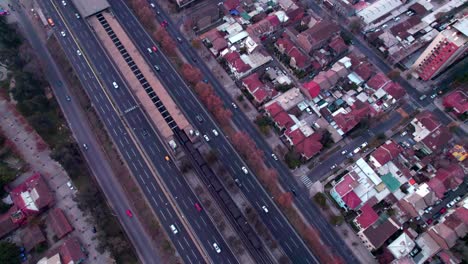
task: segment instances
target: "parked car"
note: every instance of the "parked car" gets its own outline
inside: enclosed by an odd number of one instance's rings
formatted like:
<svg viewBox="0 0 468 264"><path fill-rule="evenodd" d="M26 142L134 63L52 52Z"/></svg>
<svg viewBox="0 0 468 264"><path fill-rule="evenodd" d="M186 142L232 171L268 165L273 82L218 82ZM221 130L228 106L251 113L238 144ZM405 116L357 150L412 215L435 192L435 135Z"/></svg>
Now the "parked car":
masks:
<svg viewBox="0 0 468 264"><path fill-rule="evenodd" d="M173 234L177 234L178 232L177 227L176 229L175 225L171 224L173 225L170 225L170 228L173 233Z"/></svg>
<svg viewBox="0 0 468 264"><path fill-rule="evenodd" d="M268 208L264 205L263 204L262 208L265 213L268 213L269 212Z"/></svg>
<svg viewBox="0 0 468 264"><path fill-rule="evenodd" d="M203 136L206 141L209 142L210 140L210 138L206 135Z"/></svg>
<svg viewBox="0 0 468 264"><path fill-rule="evenodd" d="M213 129L212 131L215 136L218 136L219 134L216 129Z"/></svg>

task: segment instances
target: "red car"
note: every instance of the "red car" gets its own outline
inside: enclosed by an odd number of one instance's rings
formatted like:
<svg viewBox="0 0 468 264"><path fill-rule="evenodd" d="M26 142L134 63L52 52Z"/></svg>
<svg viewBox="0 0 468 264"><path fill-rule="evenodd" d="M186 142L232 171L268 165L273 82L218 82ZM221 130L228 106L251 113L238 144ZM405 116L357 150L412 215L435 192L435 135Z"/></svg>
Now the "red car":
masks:
<svg viewBox="0 0 468 264"><path fill-rule="evenodd" d="M160 25L165 28L168 24L167 20L165 20L161 22Z"/></svg>
<svg viewBox="0 0 468 264"><path fill-rule="evenodd" d="M156 46L153 46L152 49L154 52L157 52L158 50Z"/></svg>
<svg viewBox="0 0 468 264"><path fill-rule="evenodd" d="M130 210L126 210L126 214L130 217L134 216L133 215L131 211Z"/></svg>
<svg viewBox="0 0 468 264"><path fill-rule="evenodd" d="M429 226L433 221L433 219L431 218L426 221L426 222Z"/></svg>
<svg viewBox="0 0 468 264"><path fill-rule="evenodd" d="M443 207L445 208L442 208L439 212L441 213L439 214L444 214L447 210L447 208Z"/></svg>
<svg viewBox="0 0 468 264"><path fill-rule="evenodd" d="M195 203L195 207L197 210L197 211L201 212L202 211L202 207L198 204L200 203Z"/></svg>

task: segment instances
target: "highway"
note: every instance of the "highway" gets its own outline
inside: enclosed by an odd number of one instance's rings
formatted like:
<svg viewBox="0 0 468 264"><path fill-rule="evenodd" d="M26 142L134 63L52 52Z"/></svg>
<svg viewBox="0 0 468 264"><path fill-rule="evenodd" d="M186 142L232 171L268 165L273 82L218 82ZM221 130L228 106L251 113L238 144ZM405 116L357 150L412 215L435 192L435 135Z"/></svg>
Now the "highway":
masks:
<svg viewBox="0 0 468 264"><path fill-rule="evenodd" d="M245 164L224 136L214 136L211 130L221 131L206 111L169 62L162 52L158 52L150 54L143 52L149 47L155 45L151 39L134 16L125 4L119 0L111 0L109 2L116 17L121 20L126 20L123 25L127 32L134 40L138 39L137 45L151 65L159 65L160 71L156 73L166 87L170 87L168 91L192 123L196 124L201 133L210 136L209 146L218 151L218 157L234 177L240 179L243 185L241 189L244 194L254 206L263 221L293 263L314 263L318 262L286 219L270 198L261 185L253 175L244 175L241 169ZM157 18L161 21L165 19L169 22L167 30L176 37L183 37L174 30L169 19L158 6L161 16ZM234 120L239 127L249 123L235 117L246 117L238 110L232 109L234 113ZM209 69L202 69L204 76L212 83L216 82ZM182 44L178 46L182 50L190 50L189 43L184 39ZM191 54L186 58L198 57L198 66L204 65L196 54ZM200 124L196 119L197 114L205 120ZM270 212L265 213L261 208L264 204ZM355 260L349 251L346 259ZM330 230L324 230L328 233L324 240L333 239L328 237ZM343 247L344 243L340 241L336 247ZM311 204L310 200L304 199L304 203ZM321 220L323 224L327 224L323 216ZM264 153L269 157L271 151ZM230 101L224 103L230 106ZM295 189L299 188L296 182ZM325 225L325 229L330 228Z"/></svg>
<svg viewBox="0 0 468 264"><path fill-rule="evenodd" d="M152 243L151 239L146 233L143 227L138 219L131 219L126 216L125 211L131 207L131 202L127 199L104 154L100 148L93 148L88 151L83 153L90 169L97 181L107 200L114 211L119 221L132 243L140 260L144 263L151 263L155 261L160 261L159 257L151 247ZM16 7L16 15L25 35L41 60L47 67L43 69L48 81L50 82L56 99L59 104L72 132L77 142L86 142L91 145L98 145L98 141L89 125L83 112L78 103L73 100L69 102L65 98L70 93L69 88L44 43L41 41L27 16L20 7ZM63 82L63 86L55 85Z"/></svg>
<svg viewBox="0 0 468 264"><path fill-rule="evenodd" d="M125 110L137 105L118 72L83 19L76 19L74 9L70 3L66 6L61 5L59 0L55 2L45 1L42 5L55 22L55 28L57 36L82 83L84 83L92 103L107 129L114 142L139 184L148 201L160 219L162 227L166 230L182 259L187 263L204 263L205 261L197 246L182 222L187 222L191 225L204 249L212 261L219 263L238 263L229 248L204 211L198 212L194 205L197 199L174 164L165 160L167 153L163 144L140 108L136 107L133 111L123 114ZM168 199L161 188L161 183L155 178L148 164L154 166L165 183L165 188L173 195L172 199ZM219 254L213 249L213 243L217 243L222 250ZM173 223L179 231L176 235L169 229ZM174 202L182 213L181 218L172 206ZM112 84L115 80L119 84L119 88L115 89ZM66 37L60 36L59 31L66 31ZM77 50L81 50L82 55L77 55ZM94 148L89 143L89 151ZM142 151L140 146L144 146L146 151ZM99 79L94 73L100 74ZM139 212L134 212L137 218Z"/></svg>

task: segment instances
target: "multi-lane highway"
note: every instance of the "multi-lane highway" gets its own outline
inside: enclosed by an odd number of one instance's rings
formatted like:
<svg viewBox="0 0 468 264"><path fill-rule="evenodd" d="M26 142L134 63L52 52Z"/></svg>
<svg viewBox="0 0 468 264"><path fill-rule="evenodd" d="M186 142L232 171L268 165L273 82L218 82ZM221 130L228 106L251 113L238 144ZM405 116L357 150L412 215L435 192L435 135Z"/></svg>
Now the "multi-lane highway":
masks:
<svg viewBox="0 0 468 264"><path fill-rule="evenodd" d="M243 185L241 189L244 194L254 206L259 213L262 219L289 258L295 263L300 262L313 263L317 261L265 191L261 185L251 173L245 175L241 169L245 164L225 138L213 136L212 129L220 130L212 120L190 89L183 81L162 52L145 55L148 61L153 65L158 65L160 70L157 74L168 89L174 99L187 115L189 119L196 125L202 134L207 135L212 139L208 142L213 149L218 150L218 158L222 161L233 176L240 179ZM124 27L131 37L138 40L137 44L141 52L154 45L154 43L122 0L110 0L113 12L118 19L125 20ZM223 89L195 52L190 49L190 45L172 25L168 16L154 3L159 11L158 21L167 20L169 24L167 30L174 38L178 37L182 38L182 43L178 45L183 54L190 60L196 58L203 73L210 83L217 85L219 89ZM324 218L316 210L308 216L318 222L317 226L327 235L322 237L325 243L332 245L339 250L347 247L342 241L336 240L337 236L330 227ZM233 109L234 121L238 127L245 127L249 122L239 110ZM357 261L348 250L342 257L355 263ZM231 99L225 93L223 97L226 105L231 106ZM305 204L311 204L310 200L303 196L305 198L297 197ZM277 161L267 159L268 165L281 164ZM198 114L205 121L200 123L195 119ZM292 186L288 185L286 189L294 188L299 189L296 182ZM267 214L261 209L264 205L269 209ZM265 152L269 158L271 150Z"/></svg>
<svg viewBox="0 0 468 264"><path fill-rule="evenodd" d="M174 164L164 159L167 154L163 144L140 108L134 110L124 114L125 110L137 105L125 83L84 20L75 18L76 10L69 4L65 6L61 5L59 1L44 1L42 4L46 12L56 23L55 29L59 40L82 83L84 83L91 101L124 159L138 182L148 201L160 219L162 226L168 233L182 259L187 263L204 263L204 259L192 237L185 227L184 223L189 223L201 244L211 260L217 263L237 263L236 259L229 248L204 211L198 212L194 205L197 201L195 196ZM161 184L153 174L150 165L155 168L165 184ZM178 229L178 233L174 235L169 226L174 225ZM172 206L174 202L181 213L181 219ZM213 247L214 242L222 249L218 254ZM167 199L165 189L173 195L172 199ZM118 90L113 87L113 81L119 84ZM65 37L61 37L60 31L66 31ZM89 151L96 147L89 144ZM134 212L137 218L139 212Z"/></svg>
<svg viewBox="0 0 468 264"><path fill-rule="evenodd" d="M94 148L84 153L89 167L97 180L106 197L127 234L134 246L140 260L144 263L159 262L159 257L153 249L151 239L146 233L143 227L139 221L126 217L125 210L131 207L131 202L127 199L104 154L100 148ZM49 67L43 69L47 78L52 85L55 96L67 120L75 138L79 142L86 142L91 145L97 145L98 141L89 126L86 117L76 101L66 101L66 96L70 94L69 88L61 75L59 70L44 44L40 39L22 8L18 7L15 12L20 25L31 45L37 53L43 63ZM54 85L58 83L63 83L62 86Z"/></svg>

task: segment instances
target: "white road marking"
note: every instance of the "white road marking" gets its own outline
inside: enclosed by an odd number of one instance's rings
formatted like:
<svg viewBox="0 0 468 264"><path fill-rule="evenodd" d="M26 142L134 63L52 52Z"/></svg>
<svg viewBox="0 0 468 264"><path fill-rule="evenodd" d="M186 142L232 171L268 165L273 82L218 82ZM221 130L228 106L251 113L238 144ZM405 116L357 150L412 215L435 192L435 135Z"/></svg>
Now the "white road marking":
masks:
<svg viewBox="0 0 468 264"><path fill-rule="evenodd" d="M165 221L167 221L167 219L163 211L161 210L159 210Z"/></svg>

